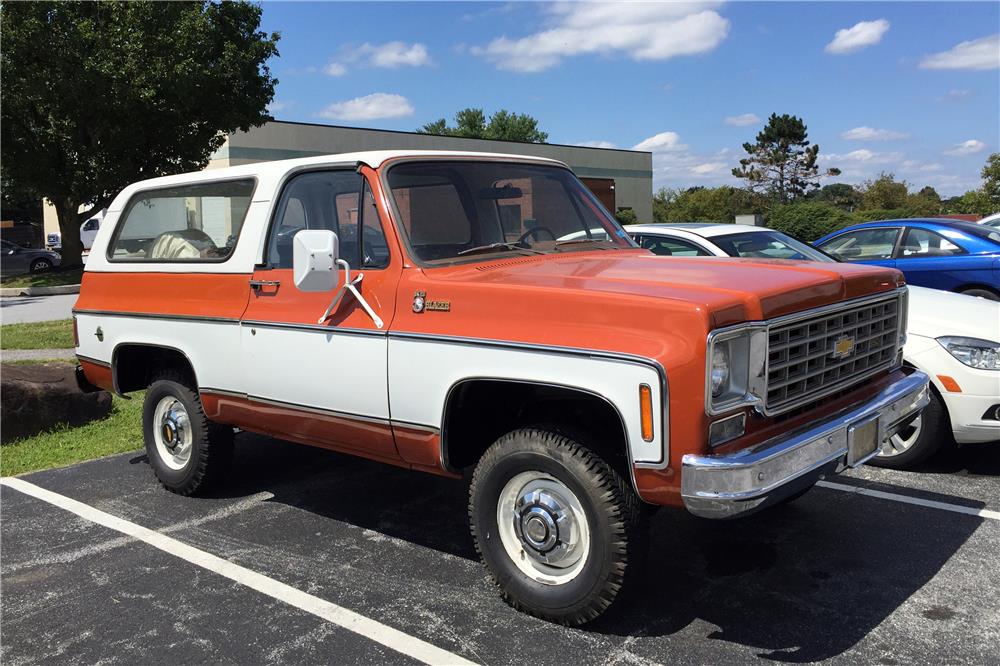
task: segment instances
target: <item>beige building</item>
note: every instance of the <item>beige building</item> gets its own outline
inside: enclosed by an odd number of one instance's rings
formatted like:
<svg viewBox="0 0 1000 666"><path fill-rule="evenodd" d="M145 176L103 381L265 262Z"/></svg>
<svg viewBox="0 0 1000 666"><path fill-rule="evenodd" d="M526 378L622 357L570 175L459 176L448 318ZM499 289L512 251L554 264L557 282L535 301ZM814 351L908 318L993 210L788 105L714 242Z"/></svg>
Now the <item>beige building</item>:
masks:
<svg viewBox="0 0 1000 666"><path fill-rule="evenodd" d="M611 212L630 207L640 223L652 223L652 155L648 152L551 144L538 144L474 139L374 129L279 121L271 121L260 127L231 135L223 146L213 154L208 165L209 169L266 161L368 150L397 149L445 149L533 155L558 160L568 164ZM44 230L46 235L59 231L54 206L44 205Z"/></svg>
<svg viewBox="0 0 1000 666"><path fill-rule="evenodd" d="M612 212L631 207L640 222L652 223L652 155L648 152L551 144L538 144L474 139L384 130L279 121L272 121L260 127L231 135L223 146L213 155L208 168L232 166L256 162L369 150L398 149L444 149L534 155L558 160L568 164Z"/></svg>

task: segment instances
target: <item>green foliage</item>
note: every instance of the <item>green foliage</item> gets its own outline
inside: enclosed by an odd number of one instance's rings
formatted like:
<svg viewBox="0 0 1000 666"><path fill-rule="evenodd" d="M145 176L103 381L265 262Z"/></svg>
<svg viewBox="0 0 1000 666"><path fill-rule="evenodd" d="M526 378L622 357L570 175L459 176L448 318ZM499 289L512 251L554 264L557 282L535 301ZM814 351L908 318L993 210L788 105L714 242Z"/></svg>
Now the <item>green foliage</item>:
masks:
<svg viewBox="0 0 1000 666"><path fill-rule="evenodd" d="M225 141L225 133L260 125L269 120L266 111L277 83L265 63L276 54L279 35L260 32L260 5L228 2L131 2L103 0L96 2L2 2L0 29L3 99L0 132L3 188L20 196L49 199L55 205L62 234L62 265L81 265L80 222L107 205L118 191L137 179L202 169L211 155ZM90 205L92 210L79 214L80 205Z"/></svg>
<svg viewBox="0 0 1000 666"><path fill-rule="evenodd" d="M942 205L940 197L932 187L924 187L918 193L908 195L906 199L906 208L911 212L913 216L922 217L928 217L941 214L942 210Z"/></svg>
<svg viewBox="0 0 1000 666"><path fill-rule="evenodd" d="M962 196L952 198L944 202L943 208L945 213L960 214L975 214L983 216L998 212L997 206L984 189L966 191Z"/></svg>
<svg viewBox="0 0 1000 666"><path fill-rule="evenodd" d="M803 202L798 203L775 206L765 215L766 226L804 240L810 242L824 235L855 223L858 221L853 215L835 206L822 202Z"/></svg>
<svg viewBox="0 0 1000 666"><path fill-rule="evenodd" d="M921 216L909 208L903 207L902 208L886 209L867 209L855 212L854 215L858 222L864 222L897 219L902 219Z"/></svg>
<svg viewBox="0 0 1000 666"><path fill-rule="evenodd" d="M893 174L882 172L878 177L865 181L860 187L862 199L862 208L866 210L887 209L901 208L907 205L908 185L905 181L896 181Z"/></svg>
<svg viewBox="0 0 1000 666"><path fill-rule="evenodd" d="M996 212L1000 211L1000 153L992 153L988 158L981 172L983 183L982 191L992 206L991 212Z"/></svg>
<svg viewBox="0 0 1000 666"><path fill-rule="evenodd" d="M810 145L806 126L801 118L785 114L779 116L772 112L766 126L757 134L755 143L744 143L743 148L749 157L740 160L740 166L732 170L733 175L746 181L748 190L765 195L775 203L787 203L805 195L809 190L817 188L820 175L817 163L819 145ZM830 168L825 175L839 175L839 169Z"/></svg>
<svg viewBox="0 0 1000 666"><path fill-rule="evenodd" d="M637 215L632 208L619 208L615 215L616 220L622 225L627 225L636 224L638 221Z"/></svg>
<svg viewBox="0 0 1000 666"><path fill-rule="evenodd" d="M682 191L663 188L657 192L653 199L653 213L654 221L675 223L682 222L733 222L736 215L745 213L758 212L759 206L752 195L744 190L728 186L714 188L697 187Z"/></svg>
<svg viewBox="0 0 1000 666"><path fill-rule="evenodd" d="M529 115L513 113L503 109L496 112L487 121L482 108L466 108L455 114L455 126L449 127L443 118L424 125L416 130L416 132L448 136L535 143L543 143L548 139L548 134L538 129L538 121Z"/></svg>
<svg viewBox="0 0 1000 666"><path fill-rule="evenodd" d="M820 189L811 191L806 197L812 201L818 201L827 203L847 211L851 211L861 205L861 195L855 187L846 183L833 183L824 186Z"/></svg>

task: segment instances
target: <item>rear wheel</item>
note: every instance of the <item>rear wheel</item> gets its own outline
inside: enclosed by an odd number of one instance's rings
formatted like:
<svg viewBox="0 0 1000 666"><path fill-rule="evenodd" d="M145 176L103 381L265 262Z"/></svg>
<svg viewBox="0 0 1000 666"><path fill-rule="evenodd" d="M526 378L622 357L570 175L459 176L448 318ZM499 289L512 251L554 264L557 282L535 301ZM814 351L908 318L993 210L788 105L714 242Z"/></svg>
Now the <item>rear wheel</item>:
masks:
<svg viewBox="0 0 1000 666"><path fill-rule="evenodd" d="M503 598L515 608L544 619L568 625L582 624L600 616L620 594L627 578L633 578L643 550L640 501L628 483L597 455L575 441L545 429L525 429L508 433L491 446L476 466L470 490L470 523L478 552Z"/></svg>
<svg viewBox="0 0 1000 666"><path fill-rule="evenodd" d="M213 423L206 417L197 393L186 385L185 378L178 373L167 373L157 378L147 390L143 410L144 436L148 459L156 477L166 489L181 495L189 495L214 485L223 477L231 462L233 446L233 429Z"/></svg>
<svg viewBox="0 0 1000 666"><path fill-rule="evenodd" d="M965 289L960 292L965 295L987 299L987 300L1000 301L1000 294L992 290L985 288L968 288L970 289Z"/></svg>
<svg viewBox="0 0 1000 666"><path fill-rule="evenodd" d="M949 416L939 396L932 390L930 394L930 402L918 416L908 426L885 442L877 456L868 462L872 465L894 469L907 469L923 463L944 447L951 446L954 442Z"/></svg>

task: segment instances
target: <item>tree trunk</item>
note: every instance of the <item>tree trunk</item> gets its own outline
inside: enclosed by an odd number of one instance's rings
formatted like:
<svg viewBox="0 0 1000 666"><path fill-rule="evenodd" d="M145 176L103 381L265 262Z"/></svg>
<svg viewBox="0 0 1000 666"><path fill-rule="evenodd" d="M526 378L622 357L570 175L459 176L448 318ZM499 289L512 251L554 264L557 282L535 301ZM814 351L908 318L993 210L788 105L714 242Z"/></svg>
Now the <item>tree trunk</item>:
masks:
<svg viewBox="0 0 1000 666"><path fill-rule="evenodd" d="M78 215L80 203L71 198L66 197L53 200L55 206L61 234L61 265L64 268L83 266L82 253L83 247L80 238L80 223Z"/></svg>

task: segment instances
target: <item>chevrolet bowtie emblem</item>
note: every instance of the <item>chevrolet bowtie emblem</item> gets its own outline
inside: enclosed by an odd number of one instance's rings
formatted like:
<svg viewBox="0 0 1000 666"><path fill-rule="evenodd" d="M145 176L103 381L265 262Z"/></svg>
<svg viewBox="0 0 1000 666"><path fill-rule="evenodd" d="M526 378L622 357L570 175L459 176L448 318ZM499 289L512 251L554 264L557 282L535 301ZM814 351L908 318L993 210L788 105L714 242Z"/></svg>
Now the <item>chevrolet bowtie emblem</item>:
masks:
<svg viewBox="0 0 1000 666"><path fill-rule="evenodd" d="M837 359L847 357L854 351L855 343L854 338L849 336L844 335L835 340L833 351L831 355L832 357Z"/></svg>

